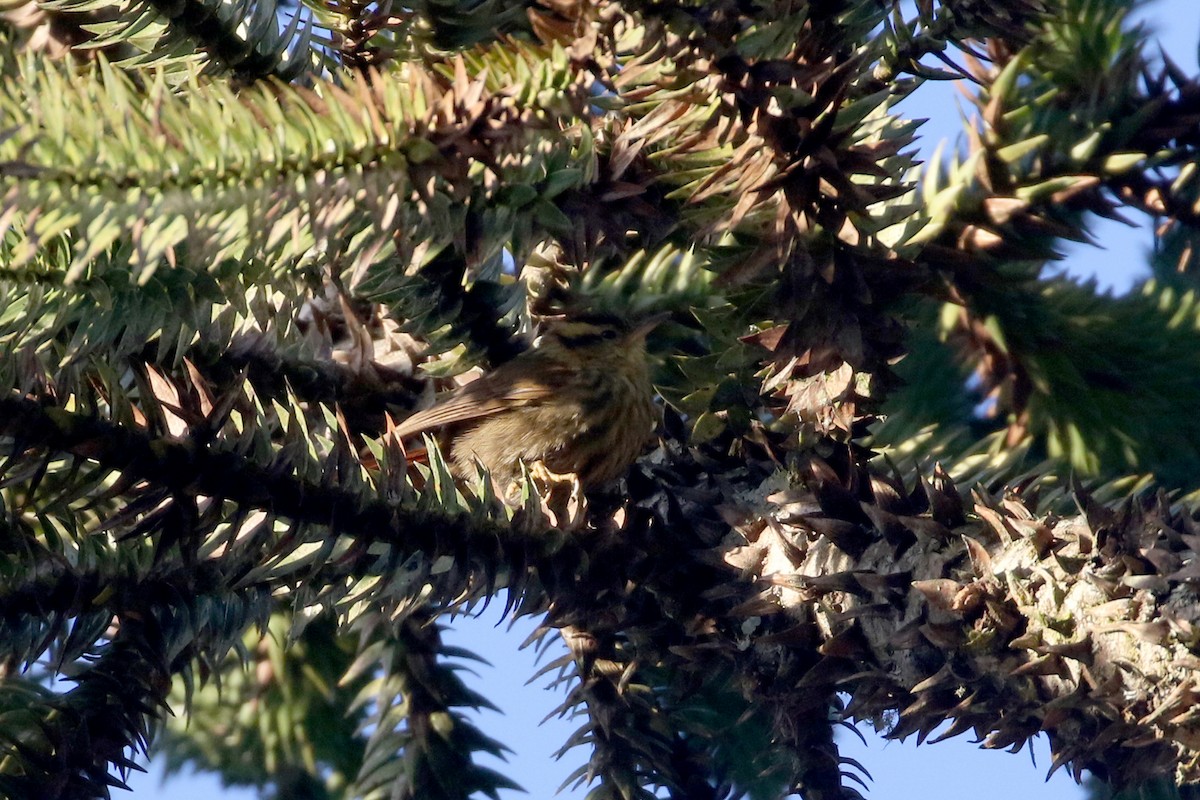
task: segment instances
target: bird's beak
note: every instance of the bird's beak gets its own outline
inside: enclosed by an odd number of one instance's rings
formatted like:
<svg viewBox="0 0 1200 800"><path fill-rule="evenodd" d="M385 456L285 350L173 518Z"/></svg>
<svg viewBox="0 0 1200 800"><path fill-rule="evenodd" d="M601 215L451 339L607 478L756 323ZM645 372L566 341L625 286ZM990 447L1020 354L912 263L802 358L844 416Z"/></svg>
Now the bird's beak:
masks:
<svg viewBox="0 0 1200 800"><path fill-rule="evenodd" d="M638 322L628 334L628 338L632 339L645 337L647 335L659 325L671 317L671 312L661 312L650 316Z"/></svg>

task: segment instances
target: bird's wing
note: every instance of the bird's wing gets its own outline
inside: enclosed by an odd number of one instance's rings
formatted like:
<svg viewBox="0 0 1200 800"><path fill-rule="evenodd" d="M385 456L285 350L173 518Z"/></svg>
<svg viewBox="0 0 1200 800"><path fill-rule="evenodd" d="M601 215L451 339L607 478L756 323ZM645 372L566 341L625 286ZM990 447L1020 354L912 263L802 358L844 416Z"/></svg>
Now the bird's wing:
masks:
<svg viewBox="0 0 1200 800"><path fill-rule="evenodd" d="M450 424L488 416L511 408L533 404L555 395L565 371L546 364L546 369L538 370L535 375L515 375L503 366L492 372L447 394L432 406L405 419L393 430L392 435L402 439L418 433Z"/></svg>

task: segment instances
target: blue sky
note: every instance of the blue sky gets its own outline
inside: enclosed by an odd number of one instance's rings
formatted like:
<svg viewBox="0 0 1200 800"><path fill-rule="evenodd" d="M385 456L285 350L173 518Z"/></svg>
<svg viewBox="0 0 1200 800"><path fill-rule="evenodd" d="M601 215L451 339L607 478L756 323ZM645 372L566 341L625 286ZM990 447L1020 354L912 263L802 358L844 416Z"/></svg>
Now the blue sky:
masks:
<svg viewBox="0 0 1200 800"><path fill-rule="evenodd" d="M1062 770L1048 781L1044 780L1050 757L1044 741L1035 746L1036 767L1028 750L1015 754L981 750L963 737L935 745L885 742L867 728L865 746L851 736L842 736L843 753L860 761L872 774L870 799L973 800L1075 800L1085 795ZM500 769L527 789L532 799L550 798L564 778L587 758L585 751L575 750L556 763L551 756L577 726L558 718L539 724L562 700L561 694L525 682L537 671L533 652L516 650L534 625L524 619L511 631L497 626L496 605L485 619L459 620L448 639L487 658L494 666L479 666L472 686L499 705L504 714L484 713L478 719L485 732L507 744L517 752ZM1099 221L1093 231L1102 246L1070 245L1063 267L1073 274L1097 277L1102 286L1122 292L1146 272L1145 261L1153 240L1145 220L1136 230L1117 223ZM1200 3L1195 0L1158 0L1145 5L1138 16L1149 24L1170 56L1188 73L1196 72L1200 38ZM170 797L174 800L255 800L256 794L246 790L223 790L214 775L179 776L163 784L161 770L151 763L150 773L132 778L133 795L117 792L113 798ZM956 95L950 84L924 87L905 112L931 120L922 130L924 153L929 153L941 137L955 138L962 127L955 109ZM587 792L583 788L558 795L566 800L582 800ZM543 657L551 660L559 654L554 650ZM522 795L506 793L511 800Z"/></svg>

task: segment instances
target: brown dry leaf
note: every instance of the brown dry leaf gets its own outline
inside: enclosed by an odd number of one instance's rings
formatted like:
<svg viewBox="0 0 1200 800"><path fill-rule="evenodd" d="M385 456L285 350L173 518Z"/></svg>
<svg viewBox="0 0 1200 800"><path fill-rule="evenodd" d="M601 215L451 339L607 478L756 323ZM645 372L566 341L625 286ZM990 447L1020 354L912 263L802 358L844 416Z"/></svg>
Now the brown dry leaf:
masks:
<svg viewBox="0 0 1200 800"><path fill-rule="evenodd" d="M146 364L145 368L152 392L161 410L170 435L176 437L186 436L189 430L188 424L179 414L182 410L178 391L171 381L160 372L152 364Z"/></svg>

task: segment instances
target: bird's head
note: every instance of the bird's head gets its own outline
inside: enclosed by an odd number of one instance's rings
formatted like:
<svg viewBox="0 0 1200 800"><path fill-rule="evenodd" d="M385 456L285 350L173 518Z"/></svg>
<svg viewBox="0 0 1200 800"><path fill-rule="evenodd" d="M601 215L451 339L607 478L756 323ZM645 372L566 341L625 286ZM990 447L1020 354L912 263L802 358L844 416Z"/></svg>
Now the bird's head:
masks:
<svg viewBox="0 0 1200 800"><path fill-rule="evenodd" d="M667 312L640 319L631 319L608 312L585 312L576 314L563 315L544 318L543 337L555 340L564 346L575 349L618 344L630 345L643 343L648 333L670 316Z"/></svg>
<svg viewBox="0 0 1200 800"><path fill-rule="evenodd" d="M645 341L647 334L668 317L665 313L638 319L631 319L609 312L585 312L544 318L542 334L535 346L548 347L576 354L582 359L598 362L620 362L632 359L645 363Z"/></svg>

